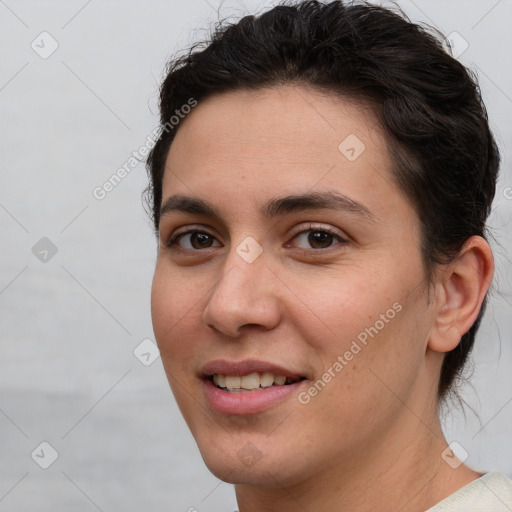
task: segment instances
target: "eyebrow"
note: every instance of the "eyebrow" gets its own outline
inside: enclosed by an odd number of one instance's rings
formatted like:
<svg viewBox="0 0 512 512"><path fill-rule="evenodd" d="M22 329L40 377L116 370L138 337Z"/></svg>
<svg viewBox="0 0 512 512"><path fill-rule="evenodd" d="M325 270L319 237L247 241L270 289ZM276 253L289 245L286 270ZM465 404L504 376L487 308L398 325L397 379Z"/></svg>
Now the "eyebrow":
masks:
<svg viewBox="0 0 512 512"><path fill-rule="evenodd" d="M375 216L365 205L337 192L326 191L328 192L315 192L272 198L260 208L260 214L268 218L272 218L301 211L324 209L341 210L370 221L376 221ZM172 212L178 212L206 216L223 222L222 216L214 206L202 199L192 196L178 194L169 197L163 203L160 210L161 217Z"/></svg>

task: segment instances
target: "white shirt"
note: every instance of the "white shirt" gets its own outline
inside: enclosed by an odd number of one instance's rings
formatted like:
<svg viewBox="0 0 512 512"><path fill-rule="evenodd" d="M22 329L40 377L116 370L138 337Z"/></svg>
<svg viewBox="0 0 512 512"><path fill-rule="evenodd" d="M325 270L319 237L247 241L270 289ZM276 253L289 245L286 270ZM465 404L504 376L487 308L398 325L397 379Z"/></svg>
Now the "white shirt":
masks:
<svg viewBox="0 0 512 512"><path fill-rule="evenodd" d="M426 512L512 512L512 481L504 475L497 471L493 471L468 484L451 495L433 507L429 508Z"/></svg>

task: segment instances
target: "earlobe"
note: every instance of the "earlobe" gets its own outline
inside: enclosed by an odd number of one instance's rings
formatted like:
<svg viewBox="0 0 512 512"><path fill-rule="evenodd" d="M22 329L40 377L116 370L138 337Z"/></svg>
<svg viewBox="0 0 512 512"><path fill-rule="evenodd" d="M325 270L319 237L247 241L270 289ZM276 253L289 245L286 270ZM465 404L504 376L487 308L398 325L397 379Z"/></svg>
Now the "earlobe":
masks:
<svg viewBox="0 0 512 512"><path fill-rule="evenodd" d="M429 337L428 348L437 352L449 352L457 346L462 336L471 328L477 317L491 282L494 270L494 263L491 249L486 240L479 236L473 236L467 240L456 260L448 265L441 271L436 289L437 293L436 310L433 328Z"/></svg>

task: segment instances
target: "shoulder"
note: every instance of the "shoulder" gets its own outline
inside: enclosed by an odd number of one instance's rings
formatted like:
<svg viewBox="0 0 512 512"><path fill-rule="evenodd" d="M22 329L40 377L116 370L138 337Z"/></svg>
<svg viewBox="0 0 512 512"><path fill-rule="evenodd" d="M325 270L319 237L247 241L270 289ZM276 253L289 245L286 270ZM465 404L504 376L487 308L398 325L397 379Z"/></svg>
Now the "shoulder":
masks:
<svg viewBox="0 0 512 512"><path fill-rule="evenodd" d="M512 481L505 475L497 471L493 471L484 475L465 486L430 509L425 512L510 512L512 509Z"/></svg>

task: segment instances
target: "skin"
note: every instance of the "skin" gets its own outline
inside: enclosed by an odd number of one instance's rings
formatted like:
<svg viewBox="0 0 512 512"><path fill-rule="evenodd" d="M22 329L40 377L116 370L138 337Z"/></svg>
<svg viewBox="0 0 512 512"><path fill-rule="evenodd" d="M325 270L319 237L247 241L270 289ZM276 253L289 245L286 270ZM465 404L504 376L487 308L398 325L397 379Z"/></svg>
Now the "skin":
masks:
<svg viewBox="0 0 512 512"><path fill-rule="evenodd" d="M295 510L423 511L480 475L463 464L453 470L440 455L447 446L439 424L436 394L443 354L453 348L475 320L492 277L493 261L489 246L480 236L469 239L456 262L438 269L435 284L428 289L420 251L419 219L412 205L401 195L392 178L386 139L370 110L360 105L302 86L284 85L252 91L238 91L214 95L199 103L180 125L167 159L163 185L163 200L174 194L192 195L208 201L222 214L222 221L197 214L170 212L160 219L160 244L152 290L152 315L155 334L172 391L209 469L220 479L234 483L240 512L289 511ZM299 370L308 378L299 389L304 392L328 370L364 329L371 326L397 302L402 308L309 403L303 404L294 396L261 413L241 416L221 414L210 409L202 391L201 367L211 359L261 359ZM270 219L258 212L262 204L274 196L335 190L362 204L372 213L370 218L338 209L300 211ZM365 150L352 162L337 147L351 133L365 143ZM264 251L249 264L235 250L250 235ZM169 248L166 244L172 235L195 227L210 235L205 246L187 234ZM327 240L327 248L308 239L310 222L314 233L328 227L338 234ZM244 464L239 450L251 450L260 457L253 464Z"/></svg>

